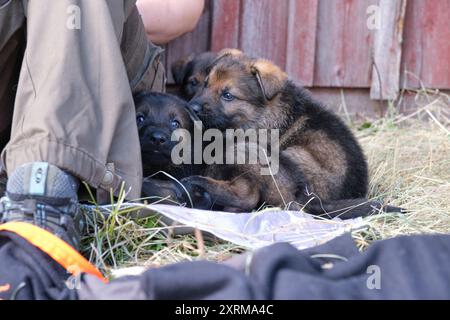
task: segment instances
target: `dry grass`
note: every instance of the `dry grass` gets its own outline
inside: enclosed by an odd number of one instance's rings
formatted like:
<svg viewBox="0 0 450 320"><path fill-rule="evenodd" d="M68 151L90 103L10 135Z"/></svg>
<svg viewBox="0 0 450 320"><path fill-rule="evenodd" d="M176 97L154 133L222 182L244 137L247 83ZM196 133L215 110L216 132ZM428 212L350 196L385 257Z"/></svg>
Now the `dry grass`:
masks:
<svg viewBox="0 0 450 320"><path fill-rule="evenodd" d="M364 149L368 159L370 171L370 197L381 198L391 204L407 208L411 212L404 215L382 214L366 218L369 228L354 233L354 238L361 249L366 248L372 241L402 235L422 233L450 233L450 101L448 96L422 90L417 93L417 103L420 107L415 115L407 117L395 114L395 108L391 105L391 110L385 118L374 121L365 121L351 124ZM243 252L242 248L230 243L205 240L198 235L172 236L168 227L160 223L156 217L148 217L140 219L131 219L127 216L128 210L121 210L119 203L107 219L98 214L90 219L91 234L84 239L84 252L98 267L107 272L114 268L130 266L159 266L175 262L203 258L211 260L223 260L235 253Z"/></svg>
<svg viewBox="0 0 450 320"><path fill-rule="evenodd" d="M426 95L428 91L421 91L416 95L419 100L425 98L428 103L419 102L423 106L414 117L407 117L395 115L379 120L366 129L357 132L358 137L366 153L369 163L371 181L369 195L373 197L383 197L388 202L408 209L412 212L402 216L390 215L381 215L368 218L370 229L354 235L362 249L375 239L383 239L401 235L405 235L421 233L450 233L450 104L449 97L444 95Z"/></svg>

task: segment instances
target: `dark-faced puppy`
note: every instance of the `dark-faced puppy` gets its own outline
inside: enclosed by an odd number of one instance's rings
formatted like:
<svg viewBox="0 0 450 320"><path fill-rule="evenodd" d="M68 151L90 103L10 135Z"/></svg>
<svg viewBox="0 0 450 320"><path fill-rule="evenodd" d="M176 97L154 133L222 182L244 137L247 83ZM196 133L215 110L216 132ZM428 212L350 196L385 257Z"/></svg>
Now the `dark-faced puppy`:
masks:
<svg viewBox="0 0 450 320"><path fill-rule="evenodd" d="M260 175L260 165L241 164L208 166L203 176L196 176L184 179L183 183L196 195L207 192L216 206L221 205L228 210L241 211L252 210L264 204L279 206L293 205L297 207L306 206L305 211L315 214L326 214L330 216L354 217L370 214L376 209L380 209L383 205L376 201L366 201L368 174L366 160L358 143L351 132L337 116L312 99L307 92L290 81L285 73L268 60L250 58L235 50L230 51L226 50L219 54L205 81L205 85L190 103L190 107L198 114L206 128L217 128L223 131L227 129L279 129L279 171L273 175Z"/></svg>
<svg viewBox="0 0 450 320"><path fill-rule="evenodd" d="M182 196L183 191L178 184L161 173L156 178L155 174L162 171L177 179L198 173L195 169L199 167L192 164L174 164L171 156L172 150L178 142L171 139L173 132L178 129L184 129L191 133L194 127L194 120L199 119L186 106L186 102L172 95L152 92L150 93L140 93L135 97L136 115L136 119L141 147L141 151L144 175L144 180L142 193L144 197L158 196L159 197L166 197L170 196L171 200L178 201L185 198Z"/></svg>
<svg viewBox="0 0 450 320"><path fill-rule="evenodd" d="M207 67L213 62L217 55L211 51L198 54L192 54L173 63L171 68L173 77L176 84L180 86L179 91L179 95L186 100L190 100L199 90L203 86L204 80L207 74Z"/></svg>

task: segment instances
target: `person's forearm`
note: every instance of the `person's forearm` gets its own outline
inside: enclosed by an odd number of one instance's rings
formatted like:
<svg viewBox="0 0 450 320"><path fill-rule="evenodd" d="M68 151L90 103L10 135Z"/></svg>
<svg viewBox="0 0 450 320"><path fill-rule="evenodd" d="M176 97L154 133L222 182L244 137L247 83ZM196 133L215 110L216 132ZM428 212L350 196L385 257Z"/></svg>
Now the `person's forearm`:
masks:
<svg viewBox="0 0 450 320"><path fill-rule="evenodd" d="M181 35L194 29L200 17L204 7L204 0L138 0L136 4L142 17L147 34L151 41L158 44L163 44L168 42Z"/></svg>

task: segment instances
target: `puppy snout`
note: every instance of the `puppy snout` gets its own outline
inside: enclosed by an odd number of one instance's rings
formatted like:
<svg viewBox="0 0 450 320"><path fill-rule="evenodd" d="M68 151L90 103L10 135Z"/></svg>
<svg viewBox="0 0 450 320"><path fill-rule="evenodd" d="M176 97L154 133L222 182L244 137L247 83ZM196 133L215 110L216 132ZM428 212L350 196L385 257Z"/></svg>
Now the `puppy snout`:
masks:
<svg viewBox="0 0 450 320"><path fill-rule="evenodd" d="M157 146L161 146L165 144L168 140L168 138L163 132L159 131L153 131L152 133L151 131L149 138L151 143Z"/></svg>
<svg viewBox="0 0 450 320"><path fill-rule="evenodd" d="M203 108L201 104L196 102L193 102L189 104L189 109L190 107L194 112L198 114L202 112Z"/></svg>

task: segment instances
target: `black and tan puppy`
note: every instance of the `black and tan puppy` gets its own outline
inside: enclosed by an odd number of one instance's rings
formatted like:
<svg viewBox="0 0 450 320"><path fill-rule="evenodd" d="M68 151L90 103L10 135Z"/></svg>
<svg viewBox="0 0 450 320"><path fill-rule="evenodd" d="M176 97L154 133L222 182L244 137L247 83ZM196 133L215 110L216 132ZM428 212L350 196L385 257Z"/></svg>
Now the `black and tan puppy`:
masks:
<svg viewBox="0 0 450 320"><path fill-rule="evenodd" d="M184 198L182 188L173 180L163 174L155 175L159 172L164 172L177 179L199 173L199 165L187 164L176 165L172 162L171 155L172 150L178 142L171 140L172 133L177 129L185 129L189 132L193 132L194 120L198 120L197 116L191 112L186 106L186 102L172 95L152 92L153 93L140 93L134 98L136 109L136 118L140 140L144 177L142 193L143 197L159 197L163 198L168 197L177 202L181 202Z"/></svg>
<svg viewBox="0 0 450 320"><path fill-rule="evenodd" d="M217 128L223 131L227 129L279 129L279 172L274 175L261 175L259 165L220 165L208 166L203 175L186 178L182 182L192 194L196 195L196 200L204 203L203 195L207 194L212 200L215 207L221 206L224 210L243 211L253 210L264 204L279 206L304 207L307 212L332 216L352 217L367 215L382 207L379 201L367 201L366 196L368 185L368 171L366 161L361 148L351 132L337 116L312 99L307 92L290 81L285 73L270 61L248 57L236 50L221 52L211 67L203 88L191 101L189 105L199 116L206 128ZM388 206L389 211L399 209Z"/></svg>
<svg viewBox="0 0 450 320"><path fill-rule="evenodd" d="M217 54L212 52L205 52L198 54L192 54L173 63L171 67L173 77L176 83L179 87L178 95L186 100L190 100L202 87L207 73L207 69L217 56Z"/></svg>

